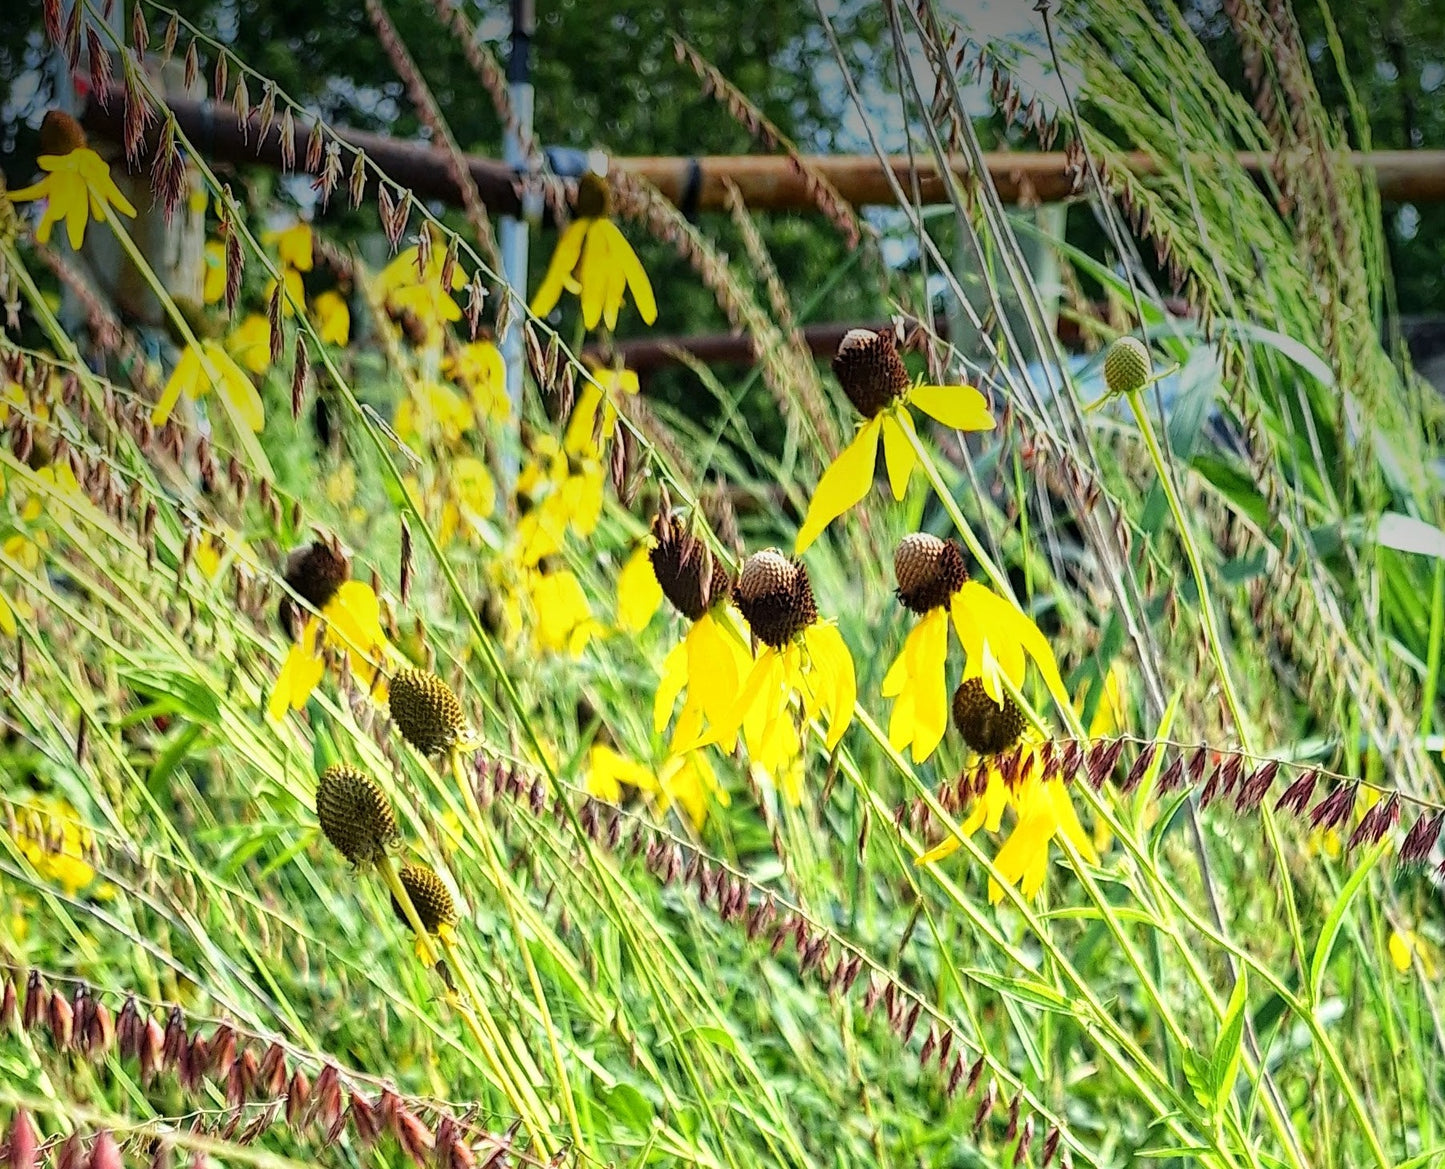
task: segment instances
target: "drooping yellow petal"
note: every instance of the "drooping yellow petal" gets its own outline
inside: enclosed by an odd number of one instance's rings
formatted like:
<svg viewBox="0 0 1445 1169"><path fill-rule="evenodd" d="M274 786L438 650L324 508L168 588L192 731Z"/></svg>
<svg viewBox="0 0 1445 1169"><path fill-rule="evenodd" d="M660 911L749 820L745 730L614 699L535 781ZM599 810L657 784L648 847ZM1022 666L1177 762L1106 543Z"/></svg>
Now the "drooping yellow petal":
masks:
<svg viewBox="0 0 1445 1169"><path fill-rule="evenodd" d="M1037 666L1052 697L1062 710L1069 709L1070 701L1051 647L1037 625L1013 603L997 595L979 581L968 581L954 594L950 606L954 624L968 660L968 676L983 676L987 689L990 679L982 667L987 654L1018 688L1022 688L1026 658L1031 658ZM990 691L997 701L1002 698Z"/></svg>
<svg viewBox="0 0 1445 1169"><path fill-rule="evenodd" d="M688 652L685 642L678 642L664 660L658 687L654 697L654 733L661 734L671 717L674 706L687 681Z"/></svg>
<svg viewBox="0 0 1445 1169"><path fill-rule="evenodd" d="M934 863L950 856L961 847L961 842L955 835L949 835L937 845L916 857L913 862L916 867Z"/></svg>
<svg viewBox="0 0 1445 1169"><path fill-rule="evenodd" d="M588 329L595 329L602 319L607 297L608 273L608 264L610 253L610 242L606 231L599 229L606 220L590 220L583 248L578 276L581 286L581 303L584 325Z"/></svg>
<svg viewBox="0 0 1445 1169"><path fill-rule="evenodd" d="M1006 882L1017 885L1025 898L1032 900L1040 890L1047 873L1049 845L1054 831L1051 809L1036 802L1021 812L1020 818L994 860L994 866ZM1003 898L1003 890L997 881L989 878L989 903L996 904Z"/></svg>
<svg viewBox="0 0 1445 1169"><path fill-rule="evenodd" d="M914 430L912 419L906 411L887 411L882 416L882 434L886 465L891 489L896 500L901 501L905 498L907 487L917 460L917 454L908 437Z"/></svg>
<svg viewBox="0 0 1445 1169"><path fill-rule="evenodd" d="M993 429L995 424L982 394L975 387L923 385L910 390L906 399L926 414L947 426L964 431L985 431Z"/></svg>
<svg viewBox="0 0 1445 1169"><path fill-rule="evenodd" d="M268 716L275 721L281 719L288 710L302 710L324 673L324 661L313 651L314 639L312 625L309 621L301 637L290 649L271 693L268 704Z"/></svg>
<svg viewBox="0 0 1445 1169"><path fill-rule="evenodd" d="M204 354L212 363L219 379L219 391L223 394L238 418L253 432L260 432L264 426L264 407L259 394L248 376L225 351L220 345L214 342L203 342Z"/></svg>
<svg viewBox="0 0 1445 1169"><path fill-rule="evenodd" d="M1057 832L1066 837L1086 862L1096 865L1098 858L1092 839L1084 830L1077 816L1066 785L1058 778L1047 780L1043 787L1050 802Z"/></svg>
<svg viewBox="0 0 1445 1169"><path fill-rule="evenodd" d="M577 266L589 225L594 221L586 219L575 219L569 224L560 237L543 280L532 300L531 311L536 316L545 316L555 308L568 279Z"/></svg>
<svg viewBox="0 0 1445 1169"><path fill-rule="evenodd" d="M183 393L189 398L195 399L203 391L201 387L205 385L199 348L188 346L182 354L151 414L151 424L157 426L165 423Z"/></svg>
<svg viewBox="0 0 1445 1169"><path fill-rule="evenodd" d="M654 293L646 272L632 247L618 230L617 260L640 316L646 324L653 325L658 317Z"/></svg>
<svg viewBox="0 0 1445 1169"><path fill-rule="evenodd" d="M852 720L856 703L856 674L851 654L837 627L830 623L815 623L804 630L803 639L810 661L811 673L815 679L812 684L820 694L822 707L829 717L825 746L830 752L836 747Z"/></svg>
<svg viewBox="0 0 1445 1169"><path fill-rule="evenodd" d="M641 544L634 551L617 576L617 624L621 629L634 634L646 627L661 605L663 594L651 565L648 546Z"/></svg>
<svg viewBox="0 0 1445 1169"><path fill-rule="evenodd" d="M810 546L830 523L860 501L871 488L884 414L866 422L852 441L822 475L816 487L803 523L798 532L795 550L799 555Z"/></svg>
<svg viewBox="0 0 1445 1169"><path fill-rule="evenodd" d="M934 752L946 732L949 714L949 698L946 680L946 669L948 617L943 608L929 611L910 631L903 650L885 678L882 692L885 697L897 695L890 718L889 742L900 751L911 745L914 762L922 763Z"/></svg>

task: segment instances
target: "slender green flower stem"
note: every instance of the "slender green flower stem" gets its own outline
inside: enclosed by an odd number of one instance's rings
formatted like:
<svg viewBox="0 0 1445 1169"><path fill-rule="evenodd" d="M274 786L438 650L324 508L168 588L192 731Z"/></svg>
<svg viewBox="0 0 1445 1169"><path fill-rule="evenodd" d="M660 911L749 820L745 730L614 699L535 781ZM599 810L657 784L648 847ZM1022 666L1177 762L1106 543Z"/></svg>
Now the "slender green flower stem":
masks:
<svg viewBox="0 0 1445 1169"><path fill-rule="evenodd" d="M1201 622L1227 707L1245 753L1258 757L1251 726L1246 717L1224 653L1222 640L1200 552L1149 415L1138 392L1125 395L1165 495L1196 584ZM1306 1018L1323 1054L1338 1078L1352 1113L1379 1167L1387 1169L1390 1163L1352 1079L1348 1075L1337 1050L1314 1019L1315 1002L1305 1001ZM1279 882L1299 970L1307 970L1309 960L1290 881ZM1258 811L1276 863L1283 869L1287 862L1272 810L1263 804Z"/></svg>

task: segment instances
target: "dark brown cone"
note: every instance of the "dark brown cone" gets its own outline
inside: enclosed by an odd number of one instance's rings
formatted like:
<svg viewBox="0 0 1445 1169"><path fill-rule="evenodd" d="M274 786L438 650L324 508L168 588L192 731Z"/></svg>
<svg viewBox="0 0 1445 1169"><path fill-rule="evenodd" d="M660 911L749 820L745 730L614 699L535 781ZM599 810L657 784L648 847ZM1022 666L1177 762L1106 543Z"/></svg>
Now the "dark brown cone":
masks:
<svg viewBox="0 0 1445 1169"><path fill-rule="evenodd" d="M610 187L604 177L588 171L579 178L577 197L575 203L575 214L578 219L593 218L609 218L612 212L612 197Z"/></svg>
<svg viewBox="0 0 1445 1169"><path fill-rule="evenodd" d="M725 568L704 542L686 532L679 517L657 514L652 521L652 533L656 543L648 553L655 577L664 594L674 607L690 620L696 621L712 607L726 599L732 588L732 581Z"/></svg>
<svg viewBox="0 0 1445 1169"><path fill-rule="evenodd" d="M88 146L88 141L84 130L72 115L53 108L45 114L40 131L39 155L62 156Z"/></svg>
<svg viewBox="0 0 1445 1169"><path fill-rule="evenodd" d="M328 543L318 540L308 545L296 548L288 556L283 578L289 590L317 612L323 609L350 575L350 561L339 549ZM307 615L290 595L283 595L278 607L278 616L283 626L293 637Z"/></svg>
<svg viewBox="0 0 1445 1169"><path fill-rule="evenodd" d="M817 611L807 573L801 564L788 559L776 549L767 549L748 557L734 591L734 600L757 639L775 648L781 648L817 619Z"/></svg>
<svg viewBox="0 0 1445 1169"><path fill-rule="evenodd" d="M385 855L386 846L397 837L397 826L393 810L386 795L372 778L355 768L342 763L325 768L319 778L316 799L316 809L320 826L327 839L353 864L362 867L375 863Z"/></svg>
<svg viewBox="0 0 1445 1169"><path fill-rule="evenodd" d="M430 867L419 863L412 863L401 866L398 875L402 886L411 901L421 923L428 933L437 933L441 926L454 923L457 918L454 902L444 883ZM405 924L410 924L402 907L393 896L392 906L397 918Z"/></svg>
<svg viewBox="0 0 1445 1169"><path fill-rule="evenodd" d="M903 395L909 384L909 376L897 349L895 334L890 330L852 329L845 334L832 361L832 369L849 400L864 417L871 419Z"/></svg>
<svg viewBox="0 0 1445 1169"><path fill-rule="evenodd" d="M428 756L437 754L453 746L462 735L465 727L465 718L459 699L442 679L427 671L408 667L398 672L390 681L388 698L390 715L404 738L421 753Z"/></svg>
<svg viewBox="0 0 1445 1169"><path fill-rule="evenodd" d="M982 678L973 677L965 680L955 692L952 702L952 712L954 724L970 748L982 755L992 755L1006 750L1017 742L1026 728L1026 721L1017 704L1005 693L1002 707L987 694Z"/></svg>
<svg viewBox="0 0 1445 1169"><path fill-rule="evenodd" d="M898 582L897 595L902 604L916 614L922 615L945 605L969 578L961 553L956 544L925 533L914 533L904 538L896 548L894 558L895 575Z"/></svg>

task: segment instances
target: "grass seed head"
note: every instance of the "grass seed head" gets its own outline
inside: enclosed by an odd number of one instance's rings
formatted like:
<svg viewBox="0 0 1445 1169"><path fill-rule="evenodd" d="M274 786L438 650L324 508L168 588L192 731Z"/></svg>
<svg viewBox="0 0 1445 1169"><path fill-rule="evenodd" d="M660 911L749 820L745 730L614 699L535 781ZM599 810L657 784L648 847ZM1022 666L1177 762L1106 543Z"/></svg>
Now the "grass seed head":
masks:
<svg viewBox="0 0 1445 1169"><path fill-rule="evenodd" d="M966 678L953 695L952 712L954 724L969 747L981 755L997 754L1014 745L1024 733L1026 723L1022 712L1010 696L1005 693L1002 707L990 697L981 678Z"/></svg>
<svg viewBox="0 0 1445 1169"><path fill-rule="evenodd" d="M404 739L425 756L435 755L453 746L463 734L465 727L464 713L459 699L449 686L435 674L417 668L408 668L400 671L391 679L388 698L390 714Z"/></svg>
<svg viewBox="0 0 1445 1169"><path fill-rule="evenodd" d="M1111 344L1106 354L1104 368L1105 383L1111 394L1131 393L1143 388L1151 375L1151 363L1148 350L1139 340L1131 336L1125 336L1117 339Z"/></svg>
<svg viewBox="0 0 1445 1169"><path fill-rule="evenodd" d="M901 603L914 613L921 615L948 604L949 600L969 578L958 545L926 533L915 533L904 537L895 550L894 569L898 584L897 595Z"/></svg>
<svg viewBox="0 0 1445 1169"><path fill-rule="evenodd" d="M761 641L775 648L782 648L818 618L809 577L802 565L787 558L777 549L766 549L751 556L745 563L734 593L734 599L754 635Z"/></svg>
<svg viewBox="0 0 1445 1169"><path fill-rule="evenodd" d="M363 867L382 859L387 847L398 835L394 812L386 795L373 779L354 767L344 764L334 764L324 770L319 778L316 799L316 810L322 831L333 846L355 865Z"/></svg>
<svg viewBox="0 0 1445 1169"><path fill-rule="evenodd" d="M409 863L401 867L398 874L402 886L411 902L422 925L428 933L436 934L442 926L453 924L457 919L455 905L449 891L436 873L428 866L418 863ZM410 924L402 907L393 896L391 905L399 920L406 924Z"/></svg>
<svg viewBox="0 0 1445 1169"><path fill-rule="evenodd" d="M890 330L851 329L845 334L832 361L832 369L849 400L864 417L873 418L905 393L910 380L905 366L898 352L894 333Z"/></svg>

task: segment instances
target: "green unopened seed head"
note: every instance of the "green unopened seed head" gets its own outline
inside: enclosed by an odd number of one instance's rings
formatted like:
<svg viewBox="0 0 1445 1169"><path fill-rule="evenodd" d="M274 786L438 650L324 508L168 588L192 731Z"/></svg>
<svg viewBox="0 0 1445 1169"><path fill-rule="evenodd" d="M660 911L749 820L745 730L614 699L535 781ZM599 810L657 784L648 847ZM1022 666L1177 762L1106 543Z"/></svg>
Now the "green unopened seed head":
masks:
<svg viewBox="0 0 1445 1169"><path fill-rule="evenodd" d="M982 755L997 754L1014 745L1024 733L1027 724L1021 710L1008 694L1003 694L1003 706L996 703L986 690L982 678L974 677L965 680L957 689L952 699L952 712L954 724L970 748Z"/></svg>
<svg viewBox="0 0 1445 1169"><path fill-rule="evenodd" d="M1151 362L1148 350L1141 341L1131 336L1117 338L1110 346L1105 357L1104 372L1106 387L1111 394L1120 394L1138 391L1147 383L1151 373Z"/></svg>
<svg viewBox="0 0 1445 1169"><path fill-rule="evenodd" d="M912 612L922 615L945 605L969 578L961 553L956 544L926 533L914 533L902 538L895 551L894 562L898 599Z"/></svg>
<svg viewBox="0 0 1445 1169"><path fill-rule="evenodd" d="M910 380L905 366L897 350L895 334L892 330L851 329L843 336L832 362L832 369L849 400L865 418L873 418L906 392Z"/></svg>
<svg viewBox="0 0 1445 1169"><path fill-rule="evenodd" d="M316 798L316 809L321 828L329 842L356 866L363 867L379 861L385 854L387 846L397 837L397 826L393 810L386 795L370 776L347 764L335 764L325 769L319 777Z"/></svg>
<svg viewBox="0 0 1445 1169"><path fill-rule="evenodd" d="M410 900L420 922L428 933L435 934L445 925L452 925L457 919L455 905L449 891L438 875L428 866L418 863L408 863L399 869L398 876L402 887ZM405 911L393 895L392 906L397 918L405 924L410 925Z"/></svg>
<svg viewBox="0 0 1445 1169"><path fill-rule="evenodd" d="M818 616L809 578L803 566L785 556L778 549L767 549L747 558L734 591L734 601L757 639L775 648L782 648L804 629L815 622Z"/></svg>
<svg viewBox="0 0 1445 1169"><path fill-rule="evenodd" d="M436 675L422 669L408 668L398 672L390 681L388 698L390 715L404 738L422 754L430 756L449 749L464 735L465 717L460 701L448 685Z"/></svg>

